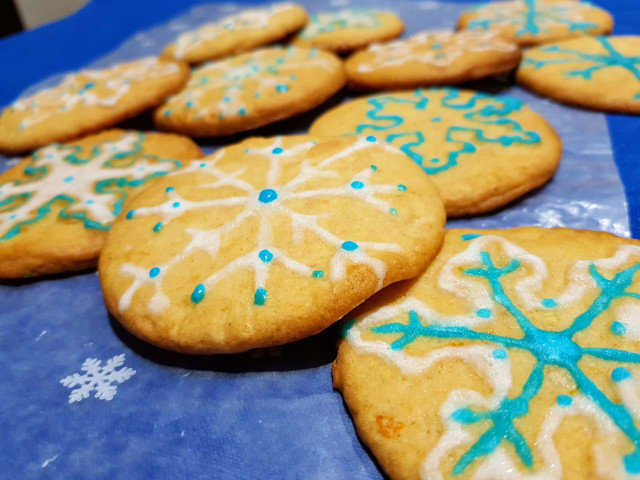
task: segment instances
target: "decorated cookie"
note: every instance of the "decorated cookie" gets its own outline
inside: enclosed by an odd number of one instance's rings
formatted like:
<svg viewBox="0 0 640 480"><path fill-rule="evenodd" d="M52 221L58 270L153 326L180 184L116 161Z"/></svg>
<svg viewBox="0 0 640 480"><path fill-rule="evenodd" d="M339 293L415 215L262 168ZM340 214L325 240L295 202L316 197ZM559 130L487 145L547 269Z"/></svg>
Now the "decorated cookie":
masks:
<svg viewBox="0 0 640 480"><path fill-rule="evenodd" d="M159 104L170 94L176 92L186 83L189 73L185 65L171 61L149 57L129 63L123 63L101 70L86 70L67 75L59 85L18 100L4 110L0 118L0 151L12 154L28 151L55 142L70 140L85 134L109 127Z"/></svg>
<svg viewBox="0 0 640 480"><path fill-rule="evenodd" d="M448 88L396 92L360 98L338 106L324 114L312 124L310 132L315 135L359 135L367 138L385 140L403 151L435 182L442 196L449 217L467 216L487 212L502 206L547 182L553 175L560 159L562 147L559 137L547 122L517 99Z"/></svg>
<svg viewBox="0 0 640 480"><path fill-rule="evenodd" d="M334 52L344 53L365 47L374 42L380 42L393 39L401 35L404 31L404 24L398 16L391 12L366 9L350 9L333 12L326 12L311 16L308 24L293 42L297 45L314 47Z"/></svg>
<svg viewBox="0 0 640 480"><path fill-rule="evenodd" d="M108 308L128 330L143 339L162 347L189 353L229 353L286 343L306 337L325 329L386 284L418 275L428 264L441 245L445 218L442 203L432 182L400 152L383 143L360 139L297 137L253 138L221 150L207 160L194 162L180 174L167 177L132 200L111 231L98 268Z"/></svg>
<svg viewBox="0 0 640 480"><path fill-rule="evenodd" d="M517 82L536 92L562 102L600 110L640 114L640 36L622 36L618 37L583 37L527 50L517 74Z"/></svg>
<svg viewBox="0 0 640 480"><path fill-rule="evenodd" d="M194 70L191 78L185 89L169 99L155 111L154 120L159 128L178 132L193 136L221 136L252 129L305 112L321 104L342 88L345 83L342 62L332 54L311 49L292 47L271 47L244 54L225 60L206 64Z"/></svg>
<svg viewBox="0 0 640 480"><path fill-rule="evenodd" d="M206 24L195 30L186 32L179 36L176 41L168 46L162 54L166 57L186 61L193 64L224 57L228 55L240 53L281 40L285 37L296 32L305 26L307 22L307 14L303 8L293 3L280 3L264 8L258 8L246 10L239 13L222 18L215 22Z"/></svg>
<svg viewBox="0 0 640 480"><path fill-rule="evenodd" d="M384 44L374 44L367 49L357 52L349 58L345 64L345 69L349 86L357 89L380 90L460 83L510 71L516 68L520 61L520 50L517 45L500 37L493 31L430 32L426 31L417 34L406 40L398 40Z"/></svg>
<svg viewBox="0 0 640 480"><path fill-rule="evenodd" d="M458 27L464 29L496 31L506 38L511 38L523 46L534 45L578 36L608 34L613 30L613 19L609 13L588 3L575 0L509 0L488 3L466 12L458 19Z"/></svg>
<svg viewBox="0 0 640 480"><path fill-rule="evenodd" d="M122 209L127 196L152 180L178 169L184 161L202 157L202 152L190 139L174 135L116 130L108 130L64 145L54 144L39 150L0 176L0 278L16 278L84 269L95 265L109 228Z"/></svg>
<svg viewBox="0 0 640 480"><path fill-rule="evenodd" d="M353 322L346 325L333 371L335 387L341 390L359 434L391 478L518 480L557 480L632 479L640 472L640 242L600 232L527 228L498 231L447 231L443 248L424 274L413 282L402 282L380 292Z"/></svg>

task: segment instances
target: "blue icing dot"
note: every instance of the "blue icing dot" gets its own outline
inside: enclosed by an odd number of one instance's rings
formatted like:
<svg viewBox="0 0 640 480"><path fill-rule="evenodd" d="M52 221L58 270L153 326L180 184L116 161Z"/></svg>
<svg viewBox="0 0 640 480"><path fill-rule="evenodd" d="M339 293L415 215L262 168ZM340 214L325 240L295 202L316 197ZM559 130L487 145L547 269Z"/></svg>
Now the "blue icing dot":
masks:
<svg viewBox="0 0 640 480"><path fill-rule="evenodd" d="M397 187L399 191L403 192L407 190L407 187L405 185L401 184L399 185L397 186L399 187Z"/></svg>
<svg viewBox="0 0 640 480"><path fill-rule="evenodd" d="M361 189L364 187L364 183L360 181L355 181L351 183L351 187L356 190Z"/></svg>
<svg viewBox="0 0 640 480"><path fill-rule="evenodd" d="M171 110L165 110L163 114L163 116L167 117L171 115L172 111L171 113Z"/></svg>
<svg viewBox="0 0 640 480"><path fill-rule="evenodd" d="M618 335L624 335L626 332L626 327L621 323L617 321L614 321L611 325L610 329L613 334Z"/></svg>
<svg viewBox="0 0 640 480"><path fill-rule="evenodd" d="M264 249L260 251L258 255L259 255L260 260L266 263L271 262L274 256L269 250Z"/></svg>
<svg viewBox="0 0 640 480"><path fill-rule="evenodd" d="M433 123L438 123L442 121L442 118L440 117L434 117L432 120Z"/></svg>
<svg viewBox="0 0 640 480"><path fill-rule="evenodd" d="M168 193L175 191L175 188L170 186L165 189L165 192Z"/></svg>
<svg viewBox="0 0 640 480"><path fill-rule="evenodd" d="M91 200L87 200L86 203L86 204L90 205L95 203L95 201L90 199Z"/></svg>
<svg viewBox="0 0 640 480"><path fill-rule="evenodd" d="M192 101L187 101L189 102L185 102L187 103L185 104L187 108L192 108L194 104Z"/></svg>
<svg viewBox="0 0 640 480"><path fill-rule="evenodd" d="M441 49L443 48L441 44L434 44L430 47L433 49Z"/></svg>
<svg viewBox="0 0 640 480"><path fill-rule="evenodd" d="M390 211L390 212L393 216L397 216L397 210L395 208L391 208Z"/></svg>
<svg viewBox="0 0 640 480"><path fill-rule="evenodd" d="M553 308L557 307L557 303L554 299L546 298L541 301L542 306L543 306L546 308Z"/></svg>
<svg viewBox="0 0 640 480"><path fill-rule="evenodd" d="M159 267L153 267L149 272L149 276L150 278L154 278L160 274L161 270Z"/></svg>
<svg viewBox="0 0 640 480"><path fill-rule="evenodd" d="M313 272L312 276L315 278L323 278L324 276L324 272L321 270L317 270Z"/></svg>
<svg viewBox="0 0 640 480"><path fill-rule="evenodd" d="M198 166L201 168L205 168L207 165L206 163L202 163Z"/></svg>
<svg viewBox="0 0 640 480"><path fill-rule="evenodd" d="M276 90L280 93L284 93L288 91L289 89L290 88L286 85L280 84L276 86Z"/></svg>
<svg viewBox="0 0 640 480"><path fill-rule="evenodd" d="M559 406L566 407L571 405L572 403L572 399L570 396L566 395L558 395L556 400Z"/></svg>
<svg viewBox="0 0 640 480"><path fill-rule="evenodd" d="M296 80L297 78L297 76L295 75L291 75L290 78L292 80Z"/></svg>
<svg viewBox="0 0 640 480"><path fill-rule="evenodd" d="M507 353L505 350L501 349L495 349L492 354L492 356L496 359L504 359L507 357Z"/></svg>
<svg viewBox="0 0 640 480"><path fill-rule="evenodd" d="M133 218L135 214L135 210L130 210L126 215L126 219L131 219Z"/></svg>
<svg viewBox="0 0 640 480"><path fill-rule="evenodd" d="M91 89L95 87L97 85L93 82L90 82L85 84L84 89Z"/></svg>
<svg viewBox="0 0 640 480"><path fill-rule="evenodd" d="M244 108L242 108L238 111L239 115L243 116L246 115L246 109Z"/></svg>
<svg viewBox="0 0 640 480"><path fill-rule="evenodd" d="M17 217L17 215L15 214L12 215L8 218L11 220L15 220Z"/></svg>
<svg viewBox="0 0 640 480"><path fill-rule="evenodd" d="M180 203L178 202L174 202L172 205L173 208L178 208L180 205Z"/></svg>
<svg viewBox="0 0 640 480"><path fill-rule="evenodd" d="M254 98L258 98L260 97L260 93L258 92L257 91L254 95Z"/></svg>
<svg viewBox="0 0 640 480"><path fill-rule="evenodd" d="M439 163L440 161L440 159L438 158L433 158L432 160L431 158L431 163Z"/></svg>
<svg viewBox="0 0 640 480"><path fill-rule="evenodd" d="M223 98L223 102L227 103L231 101L231 98L227 96Z"/></svg>
<svg viewBox="0 0 640 480"><path fill-rule="evenodd" d="M156 232L156 233L161 231L163 227L163 223L162 222L159 222L153 227L153 231Z"/></svg>
<svg viewBox="0 0 640 480"><path fill-rule="evenodd" d="M481 234L465 234L461 236L461 239L464 241L468 241L477 238L481 236Z"/></svg>
<svg viewBox="0 0 640 480"><path fill-rule="evenodd" d="M65 182L70 182L74 180L74 177L73 176L69 176L65 178L62 180Z"/></svg>
<svg viewBox="0 0 640 480"><path fill-rule="evenodd" d="M346 251L353 251L357 249L359 247L358 246L355 242L351 241L345 241L341 246L342 249Z"/></svg>
<svg viewBox="0 0 640 480"><path fill-rule="evenodd" d="M377 171L378 169L379 168L375 165L371 165L370 167L372 171Z"/></svg>
<svg viewBox="0 0 640 480"><path fill-rule="evenodd" d="M376 142L377 140L375 136L367 136L366 139L369 142Z"/></svg>
<svg viewBox="0 0 640 480"><path fill-rule="evenodd" d="M260 287L256 291L254 295L254 304L258 306L262 306L266 303L267 297L267 292L264 288Z"/></svg>
<svg viewBox="0 0 640 480"><path fill-rule="evenodd" d="M198 284L194 290L191 295L191 298L192 302L197 304L201 302L203 300L205 293L205 286L201 284Z"/></svg>
<svg viewBox="0 0 640 480"><path fill-rule="evenodd" d="M275 190L271 189L266 189L261 191L258 198L260 202L265 203L269 203L277 199L278 197L277 193Z"/></svg>
<svg viewBox="0 0 640 480"><path fill-rule="evenodd" d="M474 422L475 417L473 413L470 409L464 408L463 409L459 409L453 412L451 416L452 418L460 423L468 424Z"/></svg>
<svg viewBox="0 0 640 480"><path fill-rule="evenodd" d="M490 318L492 314L491 311L491 310L484 308L482 309L477 310L476 314L478 317L485 318Z"/></svg>
<svg viewBox="0 0 640 480"><path fill-rule="evenodd" d="M277 147L272 150L272 154L273 154L277 155L282 153L283 151L283 149L279 147Z"/></svg>
<svg viewBox="0 0 640 480"><path fill-rule="evenodd" d="M618 382L622 381L630 377L630 373L629 370L623 367L617 367L619 368L615 368L611 374L611 377L613 381Z"/></svg>

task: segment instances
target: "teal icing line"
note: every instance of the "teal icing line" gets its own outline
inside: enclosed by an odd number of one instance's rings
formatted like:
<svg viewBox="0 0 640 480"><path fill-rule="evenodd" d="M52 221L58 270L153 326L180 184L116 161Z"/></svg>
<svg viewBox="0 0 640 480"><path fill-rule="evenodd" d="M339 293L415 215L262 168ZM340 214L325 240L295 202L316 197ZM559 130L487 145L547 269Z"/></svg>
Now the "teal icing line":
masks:
<svg viewBox="0 0 640 480"><path fill-rule="evenodd" d="M496 267L488 251L480 253L481 267L463 270L464 275L483 278L488 282L493 300L513 317L523 332L522 338L514 338L473 331L466 327L452 327L436 325L424 326L415 311L409 311L409 324L393 323L386 324L370 329L374 334L402 334L390 346L394 351L403 349L419 338L468 340L494 343L506 349L516 349L528 351L535 357L536 363L522 389L522 393L515 398L505 398L495 410L478 412L465 407L453 413L452 418L465 425L487 420L492 425L461 457L451 471L454 476L461 474L476 460L491 453L503 442L510 443L524 465L533 470L533 459L530 446L514 425L515 420L528 414L530 403L539 392L544 378L545 367L554 366L562 368L570 374L580 391L604 412L633 445L634 450L622 458L626 471L631 474L640 473L640 433L630 412L624 405L612 402L578 366L579 359L588 356L610 362L623 362L640 364L640 354L609 348L583 348L572 339L575 335L589 327L603 312L607 311L615 300L628 297L640 299L640 294L627 291L640 267L638 263L618 273L611 279L604 277L592 263L589 272L601 292L591 305L580 315L575 318L570 327L558 332L539 329L513 303L502 287L501 278L523 268L518 259L512 259L505 267ZM623 381L630 374L616 370L612 375L613 381ZM564 405L569 404L563 399Z"/></svg>

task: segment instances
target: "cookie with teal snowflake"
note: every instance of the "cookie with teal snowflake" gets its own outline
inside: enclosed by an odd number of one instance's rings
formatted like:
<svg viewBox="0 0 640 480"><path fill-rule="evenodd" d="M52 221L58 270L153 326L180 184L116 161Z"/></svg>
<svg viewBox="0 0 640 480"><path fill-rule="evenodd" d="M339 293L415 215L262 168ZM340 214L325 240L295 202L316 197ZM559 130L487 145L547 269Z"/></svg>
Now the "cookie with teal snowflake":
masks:
<svg viewBox="0 0 640 480"><path fill-rule="evenodd" d="M532 48L526 52L516 76L518 83L540 94L561 102L597 110L627 113L640 114L640 36L615 36L611 37L584 37Z"/></svg>
<svg viewBox="0 0 640 480"><path fill-rule="evenodd" d="M399 37L404 31L404 23L397 15L389 11L359 8L360 9L348 9L332 12L325 12L310 16L309 23L294 40L294 44L301 46L318 48L329 51L340 53L347 53L367 46L375 42L383 42Z"/></svg>
<svg viewBox="0 0 640 480"><path fill-rule="evenodd" d="M314 135L335 136L361 136L385 141L398 148L416 163L436 184L441 194L449 217L469 216L487 212L503 206L547 182L554 174L561 156L562 146L559 137L547 121L517 99L451 88L435 88L392 92L359 98L342 104L320 116L311 126L310 133Z"/></svg>
<svg viewBox="0 0 640 480"><path fill-rule="evenodd" d="M263 126L307 111L319 105L332 96L344 86L345 80L342 62L332 54L313 49L290 47L269 47L215 62L208 63L193 70L191 78L183 90L170 98L154 112L154 121L159 128L198 137L227 135Z"/></svg>
<svg viewBox="0 0 640 480"><path fill-rule="evenodd" d="M418 279L389 286L360 308L355 319L345 325L333 371L334 386L341 391L360 436L391 478L502 480L556 480L631 479L640 474L640 242L600 232L525 227L511 230L449 230L439 255Z"/></svg>
<svg viewBox="0 0 640 480"><path fill-rule="evenodd" d="M235 14L226 16L214 22L207 23L194 30L183 33L174 42L167 46L163 52L164 57L185 61L191 64L196 64L251 50L258 47L279 41L287 36L295 33L305 26L308 20L306 12L301 6L289 2L285 2L259 8L247 9Z"/></svg>
<svg viewBox="0 0 640 480"><path fill-rule="evenodd" d="M68 75L58 84L17 100L3 111L0 117L0 152L15 154L26 152L52 143L72 140L81 136L113 126L150 108L157 106L168 96L183 87L190 75L186 65L173 61L148 57L138 60L119 64L103 69L82 70Z"/></svg>
<svg viewBox="0 0 640 480"><path fill-rule="evenodd" d="M575 0L510 0L492 2L481 5L462 14L458 21L458 28L475 30L494 31L504 37L512 39L522 46L536 45L580 36L609 34L613 28L613 19L608 12L589 3Z"/></svg>
<svg viewBox="0 0 640 480"><path fill-rule="evenodd" d="M416 276L425 269L441 245L445 218L442 203L432 182L403 154L387 144L363 139L300 137L253 138L225 148L146 189L127 205L127 211L116 221L100 259L99 272L107 307L130 332L153 344L181 352L202 354L238 352L296 341L322 331L387 284Z"/></svg>
<svg viewBox="0 0 640 480"><path fill-rule="evenodd" d="M116 130L109 130L66 144L54 144L36 151L33 155L0 175L0 278L18 278L78 270L95 266L110 226L122 209L127 197L160 177L176 170L186 161L203 156L199 148L190 139L176 135Z"/></svg>

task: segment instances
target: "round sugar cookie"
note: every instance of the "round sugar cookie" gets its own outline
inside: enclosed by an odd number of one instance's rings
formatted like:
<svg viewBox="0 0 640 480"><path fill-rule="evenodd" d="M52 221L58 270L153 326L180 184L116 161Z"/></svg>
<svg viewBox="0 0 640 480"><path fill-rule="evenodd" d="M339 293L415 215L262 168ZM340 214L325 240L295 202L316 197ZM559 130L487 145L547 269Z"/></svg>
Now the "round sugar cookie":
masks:
<svg viewBox="0 0 640 480"><path fill-rule="evenodd" d="M36 151L33 155L0 175L0 278L17 278L79 270L95 265L110 226L120 212L127 197L154 179L180 168L184 161L202 157L202 152L190 139L176 135L117 130L113 129L82 138L67 144L54 144Z"/></svg>
<svg viewBox="0 0 640 480"><path fill-rule="evenodd" d="M302 7L293 3L287 2L275 4L264 8L248 9L236 14L230 15L220 19L215 22L207 23L197 29L181 34L174 43L167 46L163 52L164 57L173 58L195 64L243 52L278 41L304 27L308 20L306 12Z"/></svg>
<svg viewBox="0 0 640 480"><path fill-rule="evenodd" d="M172 61L149 57L132 62L122 63L100 70L83 70L66 76L57 86L39 91L33 95L21 98L5 109L0 117L0 152L15 154L35 149L56 142L67 141L114 125L159 104L169 95L179 90L187 82L189 71L186 65Z"/></svg>
<svg viewBox="0 0 640 480"><path fill-rule="evenodd" d="M504 37L512 39L523 46L535 45L579 36L609 34L613 28L613 20L610 14L606 11L586 2L582 2L575 0L509 0L487 3L463 13L458 20L458 28L463 29L495 31Z"/></svg>
<svg viewBox="0 0 640 480"><path fill-rule="evenodd" d="M403 151L434 180L443 198L448 217L460 217L488 212L504 205L547 182L554 174L561 156L562 147L560 139L550 125L516 98L496 96L470 91L445 88L397 92L360 98L340 105L321 116L311 126L310 133L316 135L359 135L385 140Z"/></svg>
<svg viewBox="0 0 640 480"><path fill-rule="evenodd" d="M441 200L433 183L399 152L386 144L359 139L320 139L303 137L252 138L224 149L203 161L196 161L181 174L171 176L137 196L114 225L100 259L99 272L107 307L130 332L149 342L168 349L197 354L232 353L299 340L323 330L385 285L418 275L434 257L442 241L445 216Z"/></svg>
<svg viewBox="0 0 640 480"><path fill-rule="evenodd" d="M521 55L519 47L515 43L502 39L496 32L470 31L451 32L443 31L425 31L412 36L408 39L373 45L352 55L345 63L345 70L350 88L365 90L383 90L409 88L425 86L454 84L473 80L514 70L519 64Z"/></svg>
<svg viewBox="0 0 640 480"><path fill-rule="evenodd" d="M160 129L174 131L191 136L221 136L252 129L305 112L319 105L332 96L344 86L345 80L342 62L332 54L311 49L292 47L269 47L220 61L208 63L195 69L185 89L170 98L154 112L154 121Z"/></svg>
<svg viewBox="0 0 640 480"><path fill-rule="evenodd" d="M341 391L360 436L392 479L590 480L635 478L640 471L640 328L640 242L599 232L527 227L510 230L476 231L451 230L446 233L444 245L435 260L417 280L392 285L363 305L356 320L346 325L333 368L334 386Z"/></svg>
<svg viewBox="0 0 640 480"><path fill-rule="evenodd" d="M561 102L598 110L640 114L640 36L616 36L614 37L583 37L533 48L526 52L516 76L518 83L540 94Z"/></svg>
<svg viewBox="0 0 640 480"><path fill-rule="evenodd" d="M405 25L400 18L392 12L369 9L347 9L339 11L319 13L310 17L309 23L298 35L294 41L295 45L310 47L314 47L338 53L344 53L365 47L374 42L381 42L396 38L404 32Z"/></svg>

